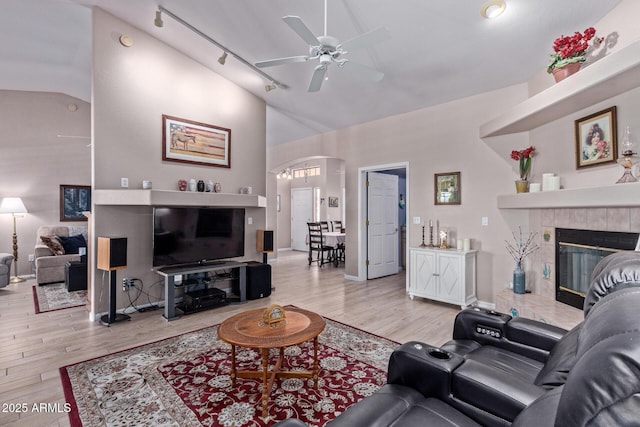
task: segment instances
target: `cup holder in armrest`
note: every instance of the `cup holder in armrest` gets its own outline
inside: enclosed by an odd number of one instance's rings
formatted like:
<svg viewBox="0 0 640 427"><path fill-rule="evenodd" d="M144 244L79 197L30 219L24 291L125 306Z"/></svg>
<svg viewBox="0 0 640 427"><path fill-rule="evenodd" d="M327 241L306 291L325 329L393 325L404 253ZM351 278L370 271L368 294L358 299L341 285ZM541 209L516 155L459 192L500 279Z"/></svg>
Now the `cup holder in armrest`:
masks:
<svg viewBox="0 0 640 427"><path fill-rule="evenodd" d="M451 359L451 354L448 352L444 350L437 348L433 348L428 351L429 356L441 360L447 360Z"/></svg>

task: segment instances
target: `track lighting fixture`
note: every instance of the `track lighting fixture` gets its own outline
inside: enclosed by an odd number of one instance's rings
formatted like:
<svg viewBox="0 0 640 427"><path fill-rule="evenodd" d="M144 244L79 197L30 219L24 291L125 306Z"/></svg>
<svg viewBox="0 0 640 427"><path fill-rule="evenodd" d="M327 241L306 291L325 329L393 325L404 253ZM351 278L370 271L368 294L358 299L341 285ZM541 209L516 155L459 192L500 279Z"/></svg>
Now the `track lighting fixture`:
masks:
<svg viewBox="0 0 640 427"><path fill-rule="evenodd" d="M265 85L265 91L268 92L269 92L277 88L278 87L274 84L269 84Z"/></svg>
<svg viewBox="0 0 640 427"><path fill-rule="evenodd" d="M161 28L164 26L161 14L162 12L159 10L155 12L154 26Z"/></svg>
<svg viewBox="0 0 640 427"><path fill-rule="evenodd" d="M223 53L217 61L223 66L228 55L232 56L237 60L242 63L267 80L271 82L270 86L274 86L270 89L264 89L268 91L274 89L277 87L287 89L288 86L278 81L249 62L242 57L207 35L195 27L162 6L159 5L154 22L155 26L159 27L163 27L162 14L163 12L165 14L212 44L223 51Z"/></svg>

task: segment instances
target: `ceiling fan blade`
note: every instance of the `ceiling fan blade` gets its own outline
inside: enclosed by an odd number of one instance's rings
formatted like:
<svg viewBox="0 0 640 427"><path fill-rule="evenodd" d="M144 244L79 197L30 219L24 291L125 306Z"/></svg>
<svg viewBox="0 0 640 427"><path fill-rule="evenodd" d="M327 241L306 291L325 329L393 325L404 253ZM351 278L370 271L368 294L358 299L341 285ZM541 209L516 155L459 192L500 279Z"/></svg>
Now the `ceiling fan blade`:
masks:
<svg viewBox="0 0 640 427"><path fill-rule="evenodd" d="M315 92L319 91L322 85L327 68L325 64L316 66L313 74L308 88L308 92Z"/></svg>
<svg viewBox="0 0 640 427"><path fill-rule="evenodd" d="M364 33L342 43L339 47L348 52L363 48L369 45L381 42L390 38L390 34L388 30L384 27L380 27L380 28Z"/></svg>
<svg viewBox="0 0 640 427"><path fill-rule="evenodd" d="M279 65L291 63L301 62L305 62L309 60L309 56L295 56L291 57L288 57L276 59L261 61L255 63L255 66L261 68L269 67Z"/></svg>
<svg viewBox="0 0 640 427"><path fill-rule="evenodd" d="M317 46L321 45L320 41L316 37L302 20L297 16L291 16L289 15L282 18L289 25L291 29L299 35L305 42L311 46Z"/></svg>
<svg viewBox="0 0 640 427"><path fill-rule="evenodd" d="M371 81L376 82L380 81L384 77L384 73L367 66L347 60L344 63L342 67L352 72L357 74L359 76Z"/></svg>

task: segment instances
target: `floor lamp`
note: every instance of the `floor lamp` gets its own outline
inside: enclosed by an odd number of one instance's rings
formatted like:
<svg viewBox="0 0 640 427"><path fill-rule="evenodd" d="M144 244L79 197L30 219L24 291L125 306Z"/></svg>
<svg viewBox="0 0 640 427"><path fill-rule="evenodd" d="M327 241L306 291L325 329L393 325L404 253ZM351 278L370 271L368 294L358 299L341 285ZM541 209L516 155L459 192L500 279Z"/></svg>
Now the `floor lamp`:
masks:
<svg viewBox="0 0 640 427"><path fill-rule="evenodd" d="M23 214L28 212L20 197L4 197L0 205L0 213L11 213L13 217L13 235L12 237L13 241L14 275L10 280L11 283L25 282L25 279L18 276L18 269L17 265L18 257L18 248L16 228L16 214Z"/></svg>

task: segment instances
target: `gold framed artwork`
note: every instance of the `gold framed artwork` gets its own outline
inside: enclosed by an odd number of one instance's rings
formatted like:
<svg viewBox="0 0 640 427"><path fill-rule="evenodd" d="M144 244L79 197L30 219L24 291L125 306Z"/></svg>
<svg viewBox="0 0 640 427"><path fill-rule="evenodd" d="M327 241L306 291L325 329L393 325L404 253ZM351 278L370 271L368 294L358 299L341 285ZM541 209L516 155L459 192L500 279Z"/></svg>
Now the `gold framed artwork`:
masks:
<svg viewBox="0 0 640 427"><path fill-rule="evenodd" d="M618 154L617 143L617 130L616 107L614 106L609 108L579 119L575 121L576 169L580 169L595 166L612 163L616 162Z"/></svg>
<svg viewBox="0 0 640 427"><path fill-rule="evenodd" d="M168 161L196 164L209 166L230 168L230 156L231 130L226 128L166 115L162 115L163 137L162 159Z"/></svg>
<svg viewBox="0 0 640 427"><path fill-rule="evenodd" d="M461 187L460 172L450 172L448 173L439 173L434 175L435 205L461 205Z"/></svg>
<svg viewBox="0 0 640 427"><path fill-rule="evenodd" d="M91 186L67 185L60 185L60 221L87 221L88 219L82 212L87 211L91 211Z"/></svg>

